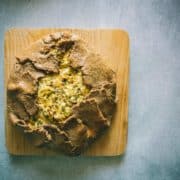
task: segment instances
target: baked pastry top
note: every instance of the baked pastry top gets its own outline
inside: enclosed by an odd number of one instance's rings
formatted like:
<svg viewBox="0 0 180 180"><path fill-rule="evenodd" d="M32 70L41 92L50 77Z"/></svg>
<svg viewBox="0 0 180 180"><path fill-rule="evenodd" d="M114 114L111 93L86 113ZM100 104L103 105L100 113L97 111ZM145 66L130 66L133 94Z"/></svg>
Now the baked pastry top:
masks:
<svg viewBox="0 0 180 180"><path fill-rule="evenodd" d="M98 136L105 129L110 126L113 115L115 111L116 103L116 83L115 72L103 63L103 58L99 55L93 52L82 39L80 39L77 35L65 32L58 32L49 35L34 43L20 54L16 58L16 62L9 78L7 89L7 94L8 116L11 122L16 126L22 129L24 133L31 134L33 144L37 146L44 146L62 151L66 154L73 155L77 155L83 152Z"/></svg>

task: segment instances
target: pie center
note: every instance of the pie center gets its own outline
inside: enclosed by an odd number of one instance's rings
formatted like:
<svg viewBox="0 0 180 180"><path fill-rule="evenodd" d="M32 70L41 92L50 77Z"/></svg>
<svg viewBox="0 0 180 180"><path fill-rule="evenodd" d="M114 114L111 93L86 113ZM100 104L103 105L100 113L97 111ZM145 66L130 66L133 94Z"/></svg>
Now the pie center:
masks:
<svg viewBox="0 0 180 180"><path fill-rule="evenodd" d="M72 114L72 109L73 105L74 105L81 102L87 94L89 91L88 87L85 85L83 83L82 73L80 69L75 69L70 66L70 61L69 61L67 56L67 52L62 59L60 61L59 73L57 74L47 75L39 80L37 96L37 104L39 108L39 110L35 118L36 122L35 121L36 126L50 122L58 121L62 121L64 120Z"/></svg>

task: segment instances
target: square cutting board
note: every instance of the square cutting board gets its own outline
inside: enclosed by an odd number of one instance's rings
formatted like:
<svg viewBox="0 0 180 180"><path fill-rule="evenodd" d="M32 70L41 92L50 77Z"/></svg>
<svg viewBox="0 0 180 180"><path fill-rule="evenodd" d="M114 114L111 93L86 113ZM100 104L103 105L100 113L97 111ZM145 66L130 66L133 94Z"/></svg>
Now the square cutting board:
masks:
<svg viewBox="0 0 180 180"><path fill-rule="evenodd" d="M128 121L128 95L129 73L129 41L128 34L122 30L116 29L96 29L92 30L76 29L9 29L5 34L4 56L5 74L5 99L6 97L6 90L8 78L12 67L15 61L15 55L22 51L23 49L27 47L32 43L46 35L53 32L62 31L69 31L77 34L83 39L88 42L88 45L94 49L98 53L105 57L106 63L116 72L117 76L117 93L118 99L117 106L117 110L111 125L109 129L98 139L94 142L84 154L88 156L115 156L123 154L125 150L127 141ZM5 120L6 138L6 145L9 153L15 155L56 155L61 153L48 150L44 148L39 148L35 147L31 144L30 139L25 136L21 131L12 126L7 117L6 104L5 105L5 112L6 116Z"/></svg>

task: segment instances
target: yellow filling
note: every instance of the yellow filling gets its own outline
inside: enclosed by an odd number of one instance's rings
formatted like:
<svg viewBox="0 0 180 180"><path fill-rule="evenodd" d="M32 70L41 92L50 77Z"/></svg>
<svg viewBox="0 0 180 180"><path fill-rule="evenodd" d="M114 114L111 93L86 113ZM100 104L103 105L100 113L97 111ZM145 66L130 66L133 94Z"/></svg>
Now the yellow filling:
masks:
<svg viewBox="0 0 180 180"><path fill-rule="evenodd" d="M62 121L66 118L72 114L72 107L73 105L82 101L89 91L89 89L83 84L82 73L81 71L77 69L73 69L73 68L69 66L68 54L65 54L63 58L64 59L60 59L60 63L59 74L49 75L46 76L40 79L39 82L38 90L37 95L37 102L39 109L38 113L37 114L34 118L34 120L31 120L31 124L36 127L42 124L46 124L55 120L58 121Z"/></svg>

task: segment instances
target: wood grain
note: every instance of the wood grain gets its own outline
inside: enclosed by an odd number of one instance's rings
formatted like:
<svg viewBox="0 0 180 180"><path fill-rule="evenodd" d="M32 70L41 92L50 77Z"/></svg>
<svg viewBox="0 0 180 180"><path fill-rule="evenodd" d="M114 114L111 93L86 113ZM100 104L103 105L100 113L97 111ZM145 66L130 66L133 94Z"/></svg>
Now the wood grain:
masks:
<svg viewBox="0 0 180 180"><path fill-rule="evenodd" d="M92 30L68 29L11 29L6 32L5 37L5 44L4 48L5 52L5 58L4 62L5 68L5 88L7 85L7 81L13 65L15 60L15 55L21 52L25 48L37 40L50 33L60 31L69 31L77 34L81 37L88 42L89 46L94 48L94 50L104 56L106 62L117 74L117 98L118 96L117 110L113 120L110 128L93 144L90 147L84 154L90 156L114 156L122 154L125 150L127 141L128 109L128 98L129 64L129 41L127 33L123 31L117 29L113 30L98 29ZM28 137L24 136L24 134L17 129L13 127L7 118L5 119L6 137L6 145L9 153L15 155L56 155L61 153L55 152L50 150L37 148L32 145ZM6 88L5 90L5 99L6 97Z"/></svg>

